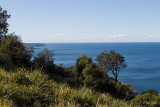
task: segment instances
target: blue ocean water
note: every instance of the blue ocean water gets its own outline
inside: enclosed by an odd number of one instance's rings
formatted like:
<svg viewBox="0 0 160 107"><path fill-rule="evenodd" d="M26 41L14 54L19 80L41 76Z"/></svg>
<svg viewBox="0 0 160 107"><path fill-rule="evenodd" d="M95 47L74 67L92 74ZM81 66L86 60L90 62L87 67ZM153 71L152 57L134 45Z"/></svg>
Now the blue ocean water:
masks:
<svg viewBox="0 0 160 107"><path fill-rule="evenodd" d="M116 50L114 51L121 53L121 55L125 56L126 64L128 65L127 68L121 70L119 76L118 80L123 83L128 83L133 85L136 91L140 92L144 91L148 89L154 89L160 92L160 47L160 43L48 43L44 45L46 46L33 50L35 51L34 55L36 56L44 47L46 47L54 51L55 55L55 62L56 64L60 64L62 63L64 67L69 67L75 64L76 60L81 54L85 54L89 57L91 57L95 60L96 56L100 54L100 52L112 50Z"/></svg>

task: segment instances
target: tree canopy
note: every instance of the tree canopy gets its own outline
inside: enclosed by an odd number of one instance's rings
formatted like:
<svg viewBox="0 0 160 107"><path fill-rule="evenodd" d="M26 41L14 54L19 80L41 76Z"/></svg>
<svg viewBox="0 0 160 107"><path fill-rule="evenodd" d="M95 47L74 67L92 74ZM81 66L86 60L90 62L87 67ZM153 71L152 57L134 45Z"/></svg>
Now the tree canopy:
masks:
<svg viewBox="0 0 160 107"><path fill-rule="evenodd" d="M37 57L34 58L33 63L33 67L35 68L39 68L46 71L47 72L55 70L54 69L54 57L53 59L54 54L53 51L48 49L49 48L45 48L42 50L43 51L39 53Z"/></svg>
<svg viewBox="0 0 160 107"><path fill-rule="evenodd" d="M10 18L10 15L7 14L7 11L2 9L0 5L0 38L5 35L6 35L7 31L8 33L8 28L9 24L7 23L7 19Z"/></svg>
<svg viewBox="0 0 160 107"><path fill-rule="evenodd" d="M106 76L105 72L101 71L97 66L95 63L90 63L92 64L87 64L85 68L84 68L82 73L84 78L83 83L85 86L97 89L102 86L99 85L102 85L102 82L103 84L106 80L107 74Z"/></svg>
<svg viewBox="0 0 160 107"><path fill-rule="evenodd" d="M0 51L0 60L4 61L2 62L7 62L12 63L17 66L20 67L25 66L29 66L30 61L32 54L32 50L29 50L28 48L28 51L22 42L20 37L12 33L13 34L9 34L6 36L1 38Z"/></svg>
<svg viewBox="0 0 160 107"><path fill-rule="evenodd" d="M112 49L109 53L105 52L101 52L101 54L97 56L96 61L97 61L99 66L101 69L106 71L107 72L111 72L115 78L115 81L117 81L118 75L121 68L125 68L127 66L124 62L126 61L124 59L125 57L121 55L122 54L116 52L113 50Z"/></svg>
<svg viewBox="0 0 160 107"><path fill-rule="evenodd" d="M84 54L83 54L77 59L76 63L77 71L78 71L78 75L81 75L83 70L88 63L89 65L92 61L92 58L90 57L88 57Z"/></svg>

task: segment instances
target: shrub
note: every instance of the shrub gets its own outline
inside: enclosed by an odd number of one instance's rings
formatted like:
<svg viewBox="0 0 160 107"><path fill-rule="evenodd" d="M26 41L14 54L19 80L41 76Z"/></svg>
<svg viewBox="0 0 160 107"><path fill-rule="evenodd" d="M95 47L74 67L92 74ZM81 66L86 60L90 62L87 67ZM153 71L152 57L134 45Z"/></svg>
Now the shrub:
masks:
<svg viewBox="0 0 160 107"><path fill-rule="evenodd" d="M13 105L12 101L7 100L2 98L0 98L0 107L14 107L14 103Z"/></svg>
<svg viewBox="0 0 160 107"><path fill-rule="evenodd" d="M134 106L143 106L156 107L160 106L160 95L157 94L157 91L153 90L147 90L149 91L142 92L142 94L141 95L137 95L132 101L131 99L131 104L132 102Z"/></svg>
<svg viewBox="0 0 160 107"><path fill-rule="evenodd" d="M65 76L65 78L69 77L69 72L67 72L65 68L59 65L55 65L55 67L54 74L59 75L64 78Z"/></svg>
<svg viewBox="0 0 160 107"><path fill-rule="evenodd" d="M32 72L21 69L18 70L18 72L6 72L5 70L1 69L0 70L0 78L1 76L0 83L0 98L5 99L8 101L12 102L12 106L19 107L36 106L40 107L51 106L55 107L56 106L106 106L111 106L115 107L119 106L128 107L127 103L125 101L113 98L111 95L107 94L101 94L91 89L83 87L78 89L74 88L74 89L65 84L59 84L49 79L48 75L45 74L40 71L32 71ZM29 83L24 82L22 85L21 82L16 82L19 81L19 77L21 81L26 81L26 79L30 81Z"/></svg>
<svg viewBox="0 0 160 107"><path fill-rule="evenodd" d="M89 65L92 61L92 58L90 57L91 58L87 57L85 54L83 54L77 59L76 63L77 71L78 71L78 75L81 75L83 70L88 63Z"/></svg>
<svg viewBox="0 0 160 107"><path fill-rule="evenodd" d="M78 76L78 80L80 83L81 85L83 82L83 80L84 78L82 74L83 69L87 66L85 65L92 63L92 58L90 57L88 57L84 54L83 54L77 59L76 64L76 66L78 75L76 76Z"/></svg>
<svg viewBox="0 0 160 107"><path fill-rule="evenodd" d="M99 90L100 87L104 87L102 85L102 83L103 85L106 80L106 76L105 72L99 70L99 69L95 63L90 63L92 64L87 64L85 68L83 69L82 73L84 78L83 83L85 86L93 88Z"/></svg>
<svg viewBox="0 0 160 107"><path fill-rule="evenodd" d="M78 76L76 65L74 65L72 66L64 69L68 72L69 72L69 76L75 78L76 81L77 78L77 74Z"/></svg>
<svg viewBox="0 0 160 107"><path fill-rule="evenodd" d="M43 51L38 54L38 57L35 57L32 62L33 64L33 66L32 64L33 68L36 68L44 70L46 73L52 73L53 72L55 67L54 62L54 60L53 55L54 57L53 51L46 48L44 48Z"/></svg>
<svg viewBox="0 0 160 107"><path fill-rule="evenodd" d="M27 50L23 43L22 42L20 37L14 34L10 34L8 35L4 37L3 36L1 40L0 51L0 58L2 62L7 63L12 63L17 66L20 67L29 67L30 65L30 61L32 54L32 50Z"/></svg>
<svg viewBox="0 0 160 107"><path fill-rule="evenodd" d="M151 90L149 90L142 92L142 95L146 93L150 93L154 95L158 95L158 92L155 90L149 89Z"/></svg>

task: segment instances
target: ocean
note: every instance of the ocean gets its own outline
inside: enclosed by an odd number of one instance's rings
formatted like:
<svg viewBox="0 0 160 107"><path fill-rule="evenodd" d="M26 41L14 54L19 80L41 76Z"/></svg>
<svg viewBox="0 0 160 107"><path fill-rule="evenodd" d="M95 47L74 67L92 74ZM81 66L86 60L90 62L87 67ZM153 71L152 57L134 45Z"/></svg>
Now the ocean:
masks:
<svg viewBox="0 0 160 107"><path fill-rule="evenodd" d="M44 47L54 51L55 64L63 64L64 67L69 67L75 64L77 59L81 54L85 54L89 57L93 57L93 61L100 52L114 50L119 53L125 57L125 61L128 66L124 69L121 70L119 74L118 80L123 83L127 83L132 84L137 92L140 92L145 91L149 89L154 89L160 92L160 47L160 43L46 43L45 46L39 47L36 49L34 49L34 56L38 55L36 54L40 52L41 52Z"/></svg>

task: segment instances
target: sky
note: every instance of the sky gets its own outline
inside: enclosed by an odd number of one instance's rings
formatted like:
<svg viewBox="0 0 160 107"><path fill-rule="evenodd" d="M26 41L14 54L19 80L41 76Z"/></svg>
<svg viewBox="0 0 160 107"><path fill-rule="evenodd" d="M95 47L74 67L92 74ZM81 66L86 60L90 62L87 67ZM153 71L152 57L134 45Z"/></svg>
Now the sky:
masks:
<svg viewBox="0 0 160 107"><path fill-rule="evenodd" d="M160 42L160 0L0 0L0 5L3 9L7 10L11 17L8 21L9 25L10 25L9 29L9 33L14 33L22 37L23 42L32 43L70 43L103 42Z"/></svg>

